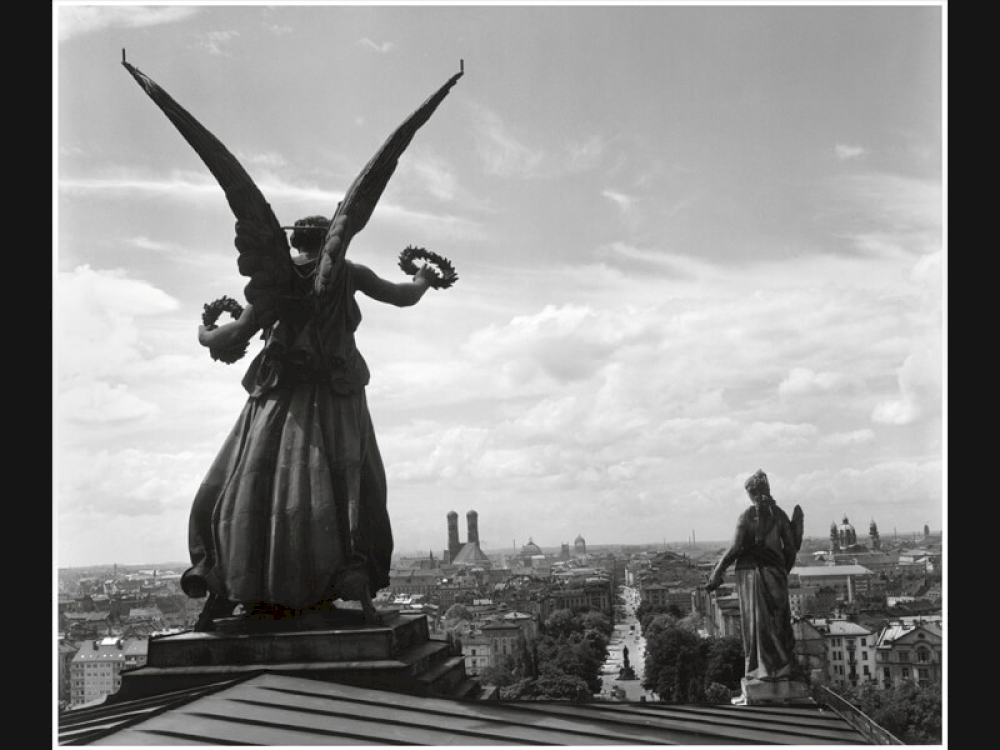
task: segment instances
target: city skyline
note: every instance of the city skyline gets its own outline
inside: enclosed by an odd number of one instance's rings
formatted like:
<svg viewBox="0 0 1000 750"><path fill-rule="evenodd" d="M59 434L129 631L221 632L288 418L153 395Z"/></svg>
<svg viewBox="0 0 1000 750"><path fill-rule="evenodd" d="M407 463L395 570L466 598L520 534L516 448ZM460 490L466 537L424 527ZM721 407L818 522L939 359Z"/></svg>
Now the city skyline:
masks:
<svg viewBox="0 0 1000 750"><path fill-rule="evenodd" d="M405 278L395 263L402 247L420 244L453 260L459 282L402 311L358 297L364 317L357 340L373 374L367 397L388 475L388 501L397 553L443 549L445 513L478 510L481 537L493 550L529 540L550 548L580 535L594 545L727 540L746 501L742 481L761 467L780 506L804 508L806 536L821 538L846 514L864 537L872 517L882 531L946 527L945 4L561 6L199 5L56 4L54 8L54 535L57 566L99 565L112 549L121 564L186 559L187 516L194 493L246 399L240 381L260 342L235 366L213 362L195 339L203 304L225 294L243 301L229 207L204 165L121 66L122 53L210 129L244 164L283 223L332 210L351 180L401 120L464 64L465 74L406 151L368 227L352 242L349 257L393 281Z"/></svg>
<svg viewBox="0 0 1000 750"><path fill-rule="evenodd" d="M597 543L586 542L589 551L621 548L651 548L682 549L686 547L701 548L711 548L728 544L731 540L727 539L666 540L631 543L617 543L613 542ZM480 546L487 555L514 556L532 540L542 551L558 555L563 545L572 545L574 541L561 541L557 543L539 542L530 535L523 540L513 539L510 547ZM98 562L76 566L60 566L69 569L103 568L120 566L124 568L144 568L161 572L169 568L181 568L189 564L183 559L125 563L114 561ZM913 542L912 547L917 548L925 541L923 529L900 532L896 529L879 530L883 545L909 541ZM395 550L393 556L394 562L399 559L416 560L430 553L437 558L447 551L447 542L436 549L425 549ZM828 541L829 536L810 536L806 535L803 542L812 543ZM868 538L867 530L858 533L859 543L865 544ZM940 536L943 530L928 529L931 537Z"/></svg>

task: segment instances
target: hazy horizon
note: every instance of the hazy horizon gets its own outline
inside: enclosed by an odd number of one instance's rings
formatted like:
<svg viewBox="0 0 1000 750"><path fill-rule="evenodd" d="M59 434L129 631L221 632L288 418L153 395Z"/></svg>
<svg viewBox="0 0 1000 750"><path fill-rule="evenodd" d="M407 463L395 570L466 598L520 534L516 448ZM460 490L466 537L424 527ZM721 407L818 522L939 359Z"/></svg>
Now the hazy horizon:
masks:
<svg viewBox="0 0 1000 750"><path fill-rule="evenodd" d="M155 569L184 568L190 563L185 559L154 562L127 563L114 561L81 565L59 566L60 570L112 567L116 565L127 567L138 567ZM588 549L600 549L624 547L655 547L684 548L685 542L665 542L641 543L587 543ZM403 559L418 559L433 551L436 559L447 548L443 545L440 550L422 550L394 551L392 560ZM922 542L923 529L900 534L894 533L880 533L881 538L887 542L913 536L916 543ZM731 539L707 540L697 540L693 541L696 547L724 547L730 543ZM512 549L500 548L482 548L486 555L512 555L516 554ZM537 544L544 551L558 552L561 548L561 543L557 545ZM825 541L829 537L805 536L802 541L807 542ZM929 534L933 537L942 535L944 531L931 529ZM862 544L866 537L858 534Z"/></svg>

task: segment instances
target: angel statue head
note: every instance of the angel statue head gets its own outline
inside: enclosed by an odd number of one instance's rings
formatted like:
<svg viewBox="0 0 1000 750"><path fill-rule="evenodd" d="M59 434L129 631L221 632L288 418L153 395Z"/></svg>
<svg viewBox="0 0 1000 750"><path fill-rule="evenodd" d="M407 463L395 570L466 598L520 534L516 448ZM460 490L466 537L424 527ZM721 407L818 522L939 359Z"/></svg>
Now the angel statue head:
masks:
<svg viewBox="0 0 1000 750"><path fill-rule="evenodd" d="M769 482L767 476L762 470L759 470L745 481L745 488L748 494L751 498L763 496L769 496Z"/></svg>
<svg viewBox="0 0 1000 750"><path fill-rule="evenodd" d="M290 241L292 247L304 253L314 253L320 250L324 242L331 220L321 215L315 215L300 219L295 222Z"/></svg>

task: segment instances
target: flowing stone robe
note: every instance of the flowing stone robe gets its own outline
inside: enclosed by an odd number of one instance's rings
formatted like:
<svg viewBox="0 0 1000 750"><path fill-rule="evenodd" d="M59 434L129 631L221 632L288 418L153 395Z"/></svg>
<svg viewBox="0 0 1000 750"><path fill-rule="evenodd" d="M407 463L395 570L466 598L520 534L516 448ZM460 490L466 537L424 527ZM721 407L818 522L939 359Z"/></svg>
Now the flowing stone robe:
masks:
<svg viewBox="0 0 1000 750"><path fill-rule="evenodd" d="M318 305L310 294L316 263L296 266L297 283L303 297L298 309L265 332L266 345L250 366L242 382L250 397L196 494L189 520L189 548L192 565L182 576L182 587L190 596L203 596L206 591L224 600L246 604L267 603L300 610L331 597L336 574L351 565L366 568L371 594L388 585L393 540L386 505L386 477L364 393L370 371L355 345L354 333L361 321L351 263L344 260L334 274L330 290Z"/></svg>
<svg viewBox="0 0 1000 750"><path fill-rule="evenodd" d="M788 574L795 562L796 549L791 522L782 509L769 497L746 510L740 515L733 544L716 566L713 577L719 577L734 561L740 607L742 640L745 654L745 679L767 681L790 676L793 662L794 636L788 592Z"/></svg>

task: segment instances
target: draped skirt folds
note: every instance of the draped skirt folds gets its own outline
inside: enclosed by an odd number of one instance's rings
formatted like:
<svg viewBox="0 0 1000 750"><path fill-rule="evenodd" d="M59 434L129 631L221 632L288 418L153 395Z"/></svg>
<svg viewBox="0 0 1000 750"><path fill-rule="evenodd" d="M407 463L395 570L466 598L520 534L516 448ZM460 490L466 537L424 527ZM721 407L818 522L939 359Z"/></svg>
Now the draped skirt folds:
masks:
<svg viewBox="0 0 1000 750"><path fill-rule="evenodd" d="M742 637L745 653L745 678L750 679L773 679L790 676L793 659L794 639L788 594L787 577L784 571L773 567L759 565L755 567L737 568Z"/></svg>
<svg viewBox="0 0 1000 750"><path fill-rule="evenodd" d="M206 591L237 603L265 602L300 609L323 600L339 568L362 559L368 570L372 593L387 586L393 541L387 512L385 473L372 426L364 390L350 395L339 395L323 382L276 388L257 398L250 398L196 494L189 521L189 548L192 564L181 579L187 594L202 597Z"/></svg>

